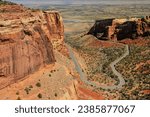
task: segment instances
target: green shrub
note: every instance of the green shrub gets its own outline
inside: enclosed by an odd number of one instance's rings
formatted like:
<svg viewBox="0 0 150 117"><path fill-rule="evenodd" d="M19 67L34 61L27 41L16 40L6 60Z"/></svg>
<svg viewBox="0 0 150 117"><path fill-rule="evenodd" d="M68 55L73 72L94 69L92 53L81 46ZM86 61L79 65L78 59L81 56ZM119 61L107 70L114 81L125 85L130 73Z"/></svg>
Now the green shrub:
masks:
<svg viewBox="0 0 150 117"><path fill-rule="evenodd" d="M16 95L19 95L19 91L18 92L17 90Z"/></svg>
<svg viewBox="0 0 150 117"><path fill-rule="evenodd" d="M56 94L58 93L53 94L55 95L55 97L59 96Z"/></svg>
<svg viewBox="0 0 150 117"><path fill-rule="evenodd" d="M25 90L26 94L29 94L30 89L27 87L23 90Z"/></svg>
<svg viewBox="0 0 150 117"><path fill-rule="evenodd" d="M18 96L17 100L21 100L20 96L19 98Z"/></svg>
<svg viewBox="0 0 150 117"><path fill-rule="evenodd" d="M39 83L36 83L36 85L37 87L41 87L41 83L37 82Z"/></svg>
<svg viewBox="0 0 150 117"><path fill-rule="evenodd" d="M42 94L40 92L37 96L38 98L42 98Z"/></svg>
<svg viewBox="0 0 150 117"><path fill-rule="evenodd" d="M32 86L31 84L29 87L30 89L34 87Z"/></svg>

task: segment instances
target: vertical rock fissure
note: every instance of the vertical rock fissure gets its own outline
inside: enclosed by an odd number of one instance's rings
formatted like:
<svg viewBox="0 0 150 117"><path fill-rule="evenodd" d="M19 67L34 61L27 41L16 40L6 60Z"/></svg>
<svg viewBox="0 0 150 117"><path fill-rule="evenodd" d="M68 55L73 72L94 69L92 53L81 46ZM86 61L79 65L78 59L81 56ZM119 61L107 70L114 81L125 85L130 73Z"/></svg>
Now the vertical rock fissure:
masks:
<svg viewBox="0 0 150 117"><path fill-rule="evenodd" d="M12 51L12 58L13 66L12 64L13 68L13 74L17 73L16 72L15 63L15 46L13 44Z"/></svg>
<svg viewBox="0 0 150 117"><path fill-rule="evenodd" d="M33 72L31 66L30 67L31 61L30 53L29 46L28 44L27 46L28 51L29 55L28 60L29 65L28 74L32 73Z"/></svg>
<svg viewBox="0 0 150 117"><path fill-rule="evenodd" d="M48 14L47 13L43 14L45 15L45 18L47 23L47 27L50 35L52 35L52 29L51 31L52 28L50 24L49 17L48 19Z"/></svg>
<svg viewBox="0 0 150 117"><path fill-rule="evenodd" d="M54 56L52 44L41 28L40 26L36 26L38 27L34 27L35 31L37 31L39 34L43 42L47 52L47 56L48 60L47 58L47 64L48 64L52 63L56 61Z"/></svg>

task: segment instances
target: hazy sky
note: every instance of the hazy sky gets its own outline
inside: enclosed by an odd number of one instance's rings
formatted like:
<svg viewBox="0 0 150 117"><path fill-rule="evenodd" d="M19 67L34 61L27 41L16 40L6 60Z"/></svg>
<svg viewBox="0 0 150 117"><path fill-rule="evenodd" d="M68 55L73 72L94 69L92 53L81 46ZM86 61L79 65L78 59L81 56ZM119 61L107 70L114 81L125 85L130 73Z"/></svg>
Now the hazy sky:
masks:
<svg viewBox="0 0 150 117"><path fill-rule="evenodd" d="M138 4L150 4L150 0L8 0L6 1L10 1L23 4L135 4L133 3Z"/></svg>

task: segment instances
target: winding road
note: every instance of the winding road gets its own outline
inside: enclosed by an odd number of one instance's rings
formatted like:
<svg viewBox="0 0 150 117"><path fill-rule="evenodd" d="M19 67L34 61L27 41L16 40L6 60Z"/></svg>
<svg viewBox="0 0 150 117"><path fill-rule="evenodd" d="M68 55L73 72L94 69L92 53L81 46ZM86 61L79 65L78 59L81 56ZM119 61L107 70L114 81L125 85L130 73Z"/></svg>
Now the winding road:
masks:
<svg viewBox="0 0 150 117"><path fill-rule="evenodd" d="M109 90L119 89L118 90L122 88L123 85L125 85L125 81L122 75L123 74L121 74L116 70L115 65L127 56L129 55L129 49L128 45L125 45L125 49L126 49L125 53L120 57L111 63L110 66L114 74L118 77L119 81L119 84L118 85L106 86L101 86L91 81L88 81L87 78L86 74L83 72L82 73L82 69L75 56L74 55L74 54L71 47L67 45L66 45L68 49L70 56L73 62L74 62L75 68L79 74L80 76L80 78L85 84L93 86L96 88L101 88L106 90L110 89Z"/></svg>

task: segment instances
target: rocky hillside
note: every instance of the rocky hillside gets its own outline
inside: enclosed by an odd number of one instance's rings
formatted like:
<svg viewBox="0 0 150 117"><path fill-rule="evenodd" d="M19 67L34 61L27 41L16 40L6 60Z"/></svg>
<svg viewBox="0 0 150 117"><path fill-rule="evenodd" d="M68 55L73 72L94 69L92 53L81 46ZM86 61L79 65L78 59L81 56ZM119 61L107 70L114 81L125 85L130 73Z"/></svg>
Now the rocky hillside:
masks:
<svg viewBox="0 0 150 117"><path fill-rule="evenodd" d="M50 64L55 63L55 58L54 54L53 49L55 49L59 51L64 49L65 48L63 44L64 38L64 31L62 19L58 12L52 11L44 11L34 10L28 9L20 5L0 5L0 54L1 52L0 61L0 77L3 78L8 78L12 77L15 81L24 77L36 71L40 68ZM2 88L5 84L4 82L3 85L1 83L0 88ZM6 84L9 85L8 81Z"/></svg>

